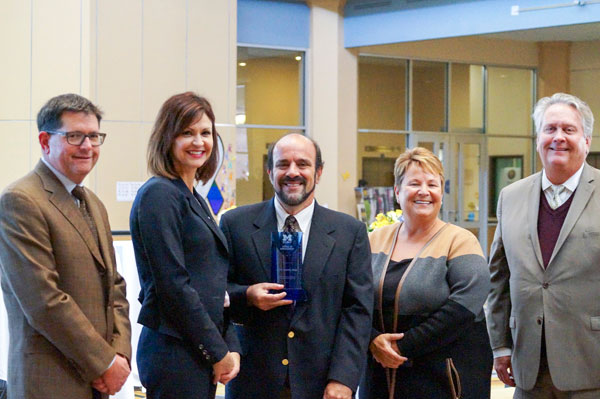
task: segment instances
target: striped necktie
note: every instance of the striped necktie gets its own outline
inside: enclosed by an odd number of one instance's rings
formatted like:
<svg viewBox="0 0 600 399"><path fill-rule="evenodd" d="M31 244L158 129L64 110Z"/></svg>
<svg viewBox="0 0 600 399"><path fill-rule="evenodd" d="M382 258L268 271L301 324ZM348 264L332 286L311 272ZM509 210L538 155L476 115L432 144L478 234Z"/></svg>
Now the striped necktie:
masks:
<svg viewBox="0 0 600 399"><path fill-rule="evenodd" d="M561 195L565 190L566 189L564 185L553 185L551 186L552 192L552 198L549 205L552 209L556 209L562 205L562 202L560 197Z"/></svg>
<svg viewBox="0 0 600 399"><path fill-rule="evenodd" d="M283 232L290 233L299 232L301 231L298 223L295 217L291 215L289 215L286 219L284 224L283 231Z"/></svg>
<svg viewBox="0 0 600 399"><path fill-rule="evenodd" d="M88 225L97 244L99 245L99 237L96 224L88 210L88 197L85 191L84 187L77 185L72 191L72 195L79 200L79 209L83 217Z"/></svg>

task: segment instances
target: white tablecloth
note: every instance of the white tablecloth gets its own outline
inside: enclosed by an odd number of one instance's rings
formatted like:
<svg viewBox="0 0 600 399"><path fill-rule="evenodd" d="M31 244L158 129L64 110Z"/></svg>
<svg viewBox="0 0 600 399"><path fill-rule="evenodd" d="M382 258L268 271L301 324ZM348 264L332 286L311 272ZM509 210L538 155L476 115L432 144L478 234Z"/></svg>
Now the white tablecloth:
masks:
<svg viewBox="0 0 600 399"><path fill-rule="evenodd" d="M140 305L137 299L140 289L132 243L129 239L129 241L115 241L114 244L117 262L117 267L119 272L125 279L127 283L127 296L130 306L130 317L132 328L132 341L133 355L131 360L132 368L132 372L123 388L114 398L123 399L134 399L134 386L141 386L138 373L135 357L139 335L141 331L141 326L136 322L140 309ZM2 295L0 295L0 379L6 380L7 376L7 362L9 343L8 325L6 313Z"/></svg>

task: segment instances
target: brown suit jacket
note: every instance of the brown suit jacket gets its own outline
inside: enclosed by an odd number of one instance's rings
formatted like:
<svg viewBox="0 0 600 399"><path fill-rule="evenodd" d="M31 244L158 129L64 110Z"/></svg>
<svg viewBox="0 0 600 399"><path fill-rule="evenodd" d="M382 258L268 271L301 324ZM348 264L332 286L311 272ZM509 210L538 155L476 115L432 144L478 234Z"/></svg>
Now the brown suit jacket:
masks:
<svg viewBox="0 0 600 399"><path fill-rule="evenodd" d="M41 160L33 171L7 188L0 198L0 266L2 274L2 287L9 320L10 341L8 375L9 399L52 398L92 398L91 382L105 371L117 352L131 358L130 329L124 279L117 273L110 228L107 213L100 200L89 191L89 210L97 226L100 242L99 247L72 197L49 168Z"/></svg>

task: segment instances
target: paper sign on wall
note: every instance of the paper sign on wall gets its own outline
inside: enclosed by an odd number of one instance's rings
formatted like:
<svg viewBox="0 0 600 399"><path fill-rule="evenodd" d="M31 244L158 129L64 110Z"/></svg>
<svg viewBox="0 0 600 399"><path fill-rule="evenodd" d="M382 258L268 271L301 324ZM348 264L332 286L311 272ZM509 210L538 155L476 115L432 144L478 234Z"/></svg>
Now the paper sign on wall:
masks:
<svg viewBox="0 0 600 399"><path fill-rule="evenodd" d="M127 182L117 181L116 193L117 201L120 202L131 202L134 200L138 190L145 182Z"/></svg>

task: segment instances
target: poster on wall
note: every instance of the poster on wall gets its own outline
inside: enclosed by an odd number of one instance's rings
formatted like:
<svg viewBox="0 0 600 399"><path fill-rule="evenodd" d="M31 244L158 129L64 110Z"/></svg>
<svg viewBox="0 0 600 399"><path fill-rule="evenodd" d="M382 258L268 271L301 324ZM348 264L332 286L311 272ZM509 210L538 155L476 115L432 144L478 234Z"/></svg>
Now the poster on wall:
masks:
<svg viewBox="0 0 600 399"><path fill-rule="evenodd" d="M520 180L523 176L523 156L521 155L512 156L508 155L501 156L490 156L490 177L491 181L489 186L490 192L489 216L495 218L499 194L502 189L510 184Z"/></svg>

